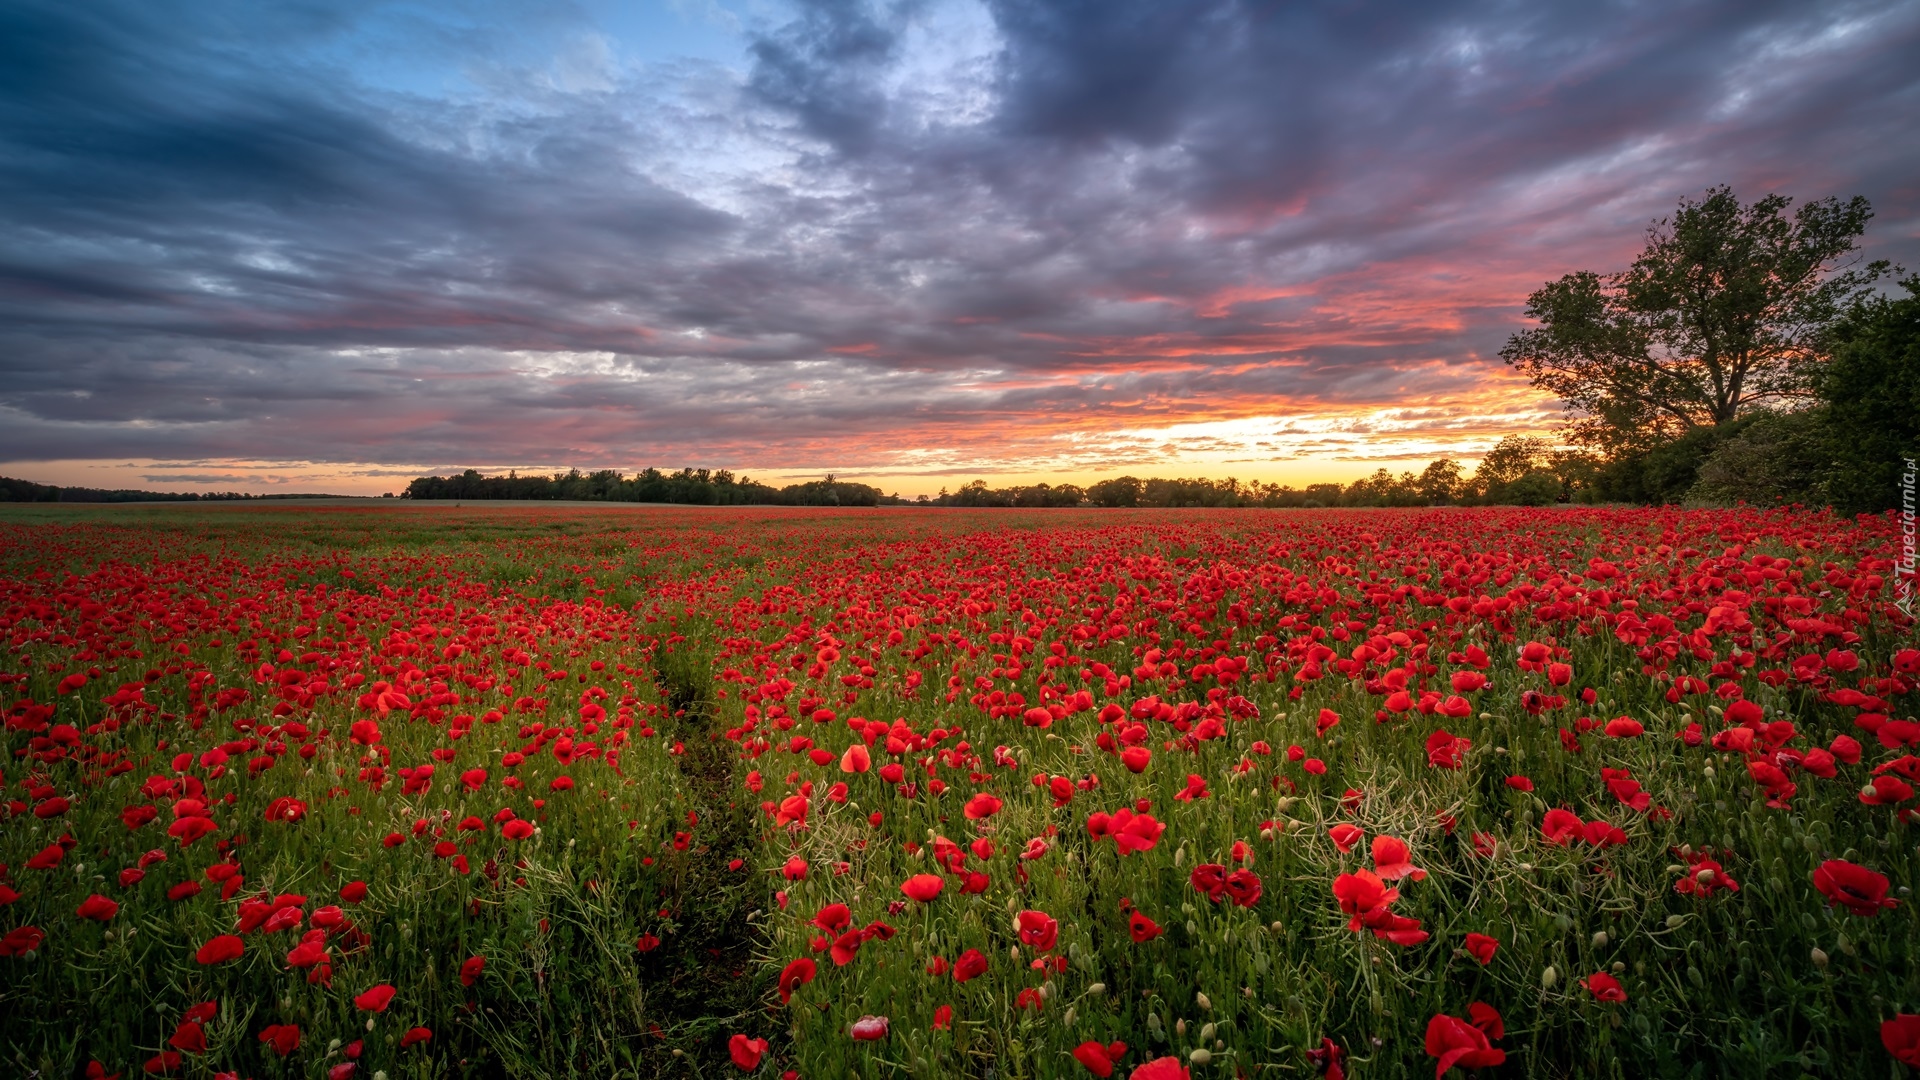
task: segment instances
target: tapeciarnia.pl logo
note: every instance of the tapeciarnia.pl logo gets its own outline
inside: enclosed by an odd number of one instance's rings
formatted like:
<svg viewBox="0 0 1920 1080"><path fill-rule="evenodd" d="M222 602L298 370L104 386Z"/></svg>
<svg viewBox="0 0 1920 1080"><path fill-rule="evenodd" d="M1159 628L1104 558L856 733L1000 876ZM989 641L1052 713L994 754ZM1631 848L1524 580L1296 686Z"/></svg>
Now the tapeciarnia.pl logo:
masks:
<svg viewBox="0 0 1920 1080"><path fill-rule="evenodd" d="M1902 528L1901 557L1895 574L1896 606L1911 619L1915 614L1916 527L1915 484L1917 471L1915 458L1905 458L1901 477L1902 495Z"/></svg>

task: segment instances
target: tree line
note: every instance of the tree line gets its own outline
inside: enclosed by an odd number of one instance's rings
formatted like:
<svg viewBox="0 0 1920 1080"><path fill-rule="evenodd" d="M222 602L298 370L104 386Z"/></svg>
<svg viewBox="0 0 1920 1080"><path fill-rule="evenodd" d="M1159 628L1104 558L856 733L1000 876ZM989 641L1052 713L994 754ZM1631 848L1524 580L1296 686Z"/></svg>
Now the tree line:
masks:
<svg viewBox="0 0 1920 1080"><path fill-rule="evenodd" d="M1245 507L1307 508L1346 506L1399 507L1454 505L1541 505L1570 499L1594 470L1594 463L1577 451L1556 450L1548 440L1512 435L1499 443L1472 473L1459 461L1443 457L1430 463L1420 472L1404 471L1396 474L1384 468L1348 484L1325 482L1299 487L1233 479L1116 477L1082 487L1070 484L992 487L977 479L957 490L917 500L920 504L968 507L1064 507L1071 506L1181 508Z"/></svg>
<svg viewBox="0 0 1920 1080"><path fill-rule="evenodd" d="M413 479L401 498L445 500L562 500L727 505L869 506L901 501L870 485L840 480L830 474L823 479L776 488L724 469L684 468L673 473L650 467L628 477L613 469L584 473L576 468L565 473L485 476L473 468L452 476L430 476Z"/></svg>
<svg viewBox="0 0 1920 1080"><path fill-rule="evenodd" d="M237 492L165 492L136 489L104 489L75 486L44 485L21 479L0 477L0 502L61 503L185 502L242 501L261 499L318 499L339 497L322 493L292 493L252 494Z"/></svg>

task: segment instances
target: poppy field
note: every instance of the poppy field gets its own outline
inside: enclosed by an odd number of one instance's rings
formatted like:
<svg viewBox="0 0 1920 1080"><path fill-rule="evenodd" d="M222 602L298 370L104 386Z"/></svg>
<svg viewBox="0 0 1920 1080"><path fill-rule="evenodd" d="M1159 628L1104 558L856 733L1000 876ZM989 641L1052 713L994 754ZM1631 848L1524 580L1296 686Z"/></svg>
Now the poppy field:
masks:
<svg viewBox="0 0 1920 1080"><path fill-rule="evenodd" d="M1894 597L1897 522L1798 510L1573 509L1026 511L356 506L74 509L50 504L0 511L0 1056L7 1075L110 1077L768 1076L773 1077L1901 1077L1920 1071L1920 917L1912 898L1920 838L1920 644Z"/></svg>

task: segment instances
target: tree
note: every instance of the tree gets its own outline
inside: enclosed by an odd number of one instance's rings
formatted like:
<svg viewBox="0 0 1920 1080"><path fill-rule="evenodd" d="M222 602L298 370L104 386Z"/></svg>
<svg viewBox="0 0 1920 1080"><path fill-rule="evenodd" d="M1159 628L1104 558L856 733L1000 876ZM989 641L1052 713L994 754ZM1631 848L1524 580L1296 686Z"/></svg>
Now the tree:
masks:
<svg viewBox="0 0 1920 1080"><path fill-rule="evenodd" d="M1418 477L1417 486L1422 497L1431 505L1444 505L1454 500L1461 486L1462 468L1458 462L1449 458L1440 458L1430 463Z"/></svg>
<svg viewBox="0 0 1920 1080"><path fill-rule="evenodd" d="M1872 210L1865 197L1804 203L1788 218L1789 198L1771 194L1745 206L1723 185L1697 201L1682 198L1677 214L1650 227L1646 248L1628 269L1608 276L1582 270L1549 283L1529 296L1525 315L1541 324L1512 335L1499 355L1505 362L1566 403L1572 442L1611 453L1646 449L1700 427L1726 423L1765 403L1807 400L1815 390L1816 370L1829 351L1829 330L1843 310L1867 296L1871 283L1890 270L1883 260L1861 266L1855 252Z"/></svg>
<svg viewBox="0 0 1920 1080"><path fill-rule="evenodd" d="M1901 506L1900 478L1907 459L1920 457L1920 274L1899 281L1907 295L1899 298L1873 297L1856 305L1836 329L1834 359L1822 373L1820 394L1827 407L1830 464L1826 488L1836 509L1848 514L1883 511Z"/></svg>
<svg viewBox="0 0 1920 1080"><path fill-rule="evenodd" d="M1548 440L1532 436L1510 435L1505 437L1484 456L1472 478L1472 485L1482 497L1493 502L1503 501L1503 489L1532 472L1546 468L1553 447Z"/></svg>
<svg viewBox="0 0 1920 1080"><path fill-rule="evenodd" d="M1087 497L1097 505L1105 507L1133 507L1138 506L1143 486L1140 480L1130 475L1097 482L1087 489Z"/></svg>

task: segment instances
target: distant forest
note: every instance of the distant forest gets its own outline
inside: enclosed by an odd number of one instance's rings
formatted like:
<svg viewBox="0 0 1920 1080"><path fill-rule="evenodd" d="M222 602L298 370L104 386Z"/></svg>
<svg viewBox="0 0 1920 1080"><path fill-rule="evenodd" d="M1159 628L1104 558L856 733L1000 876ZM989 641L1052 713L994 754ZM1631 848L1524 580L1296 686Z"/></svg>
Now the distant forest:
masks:
<svg viewBox="0 0 1920 1080"><path fill-rule="evenodd" d="M446 500L565 500L728 505L870 506L902 502L869 485L837 480L831 475L819 480L776 488L724 470L686 468L670 473L650 467L630 477L609 469L584 474L576 468L564 474L485 476L473 468L449 477L432 476L416 478L402 494L402 498Z"/></svg>
<svg viewBox="0 0 1920 1080"><path fill-rule="evenodd" d="M867 506L897 505L1050 508L1093 506L1181 508L1218 507L1308 508L1337 506L1538 505L1589 498L1595 462L1585 455L1554 450L1546 440L1515 436L1500 442L1470 475L1451 458L1433 461L1421 473L1380 471L1349 484L1323 483L1299 487L1231 479L1117 477L1087 486L1045 483L995 488L980 479L933 497L902 498L866 484L838 480L832 474L821 480L776 488L724 470L684 468L674 473L651 467L629 477L611 469L586 474L577 469L554 475L484 475L472 469L450 477L431 476L414 479L403 494L404 498L447 500L564 500L726 505Z"/></svg>
<svg viewBox="0 0 1920 1080"><path fill-rule="evenodd" d="M261 495L233 492L188 493L46 485L8 477L0 477L0 502L82 503L248 501L262 499L315 499L336 498L340 496L322 493L276 493Z"/></svg>

